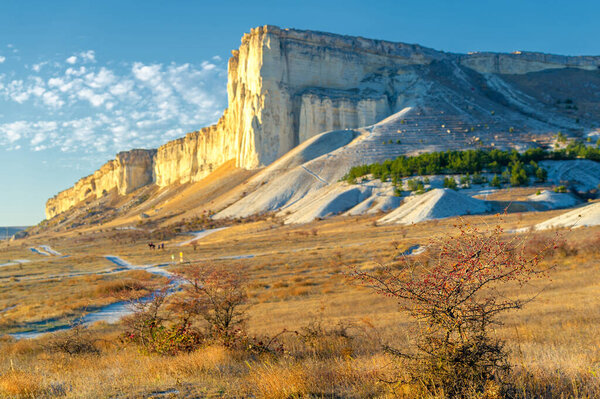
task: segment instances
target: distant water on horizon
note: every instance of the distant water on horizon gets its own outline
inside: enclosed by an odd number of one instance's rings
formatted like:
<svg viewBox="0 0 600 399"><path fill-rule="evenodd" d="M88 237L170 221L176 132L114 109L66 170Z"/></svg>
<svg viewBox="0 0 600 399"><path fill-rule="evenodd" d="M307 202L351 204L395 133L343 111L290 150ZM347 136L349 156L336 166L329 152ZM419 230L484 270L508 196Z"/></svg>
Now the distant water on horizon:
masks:
<svg viewBox="0 0 600 399"><path fill-rule="evenodd" d="M6 240L6 239L11 237L18 232L24 230L30 226L0 226L0 240Z"/></svg>

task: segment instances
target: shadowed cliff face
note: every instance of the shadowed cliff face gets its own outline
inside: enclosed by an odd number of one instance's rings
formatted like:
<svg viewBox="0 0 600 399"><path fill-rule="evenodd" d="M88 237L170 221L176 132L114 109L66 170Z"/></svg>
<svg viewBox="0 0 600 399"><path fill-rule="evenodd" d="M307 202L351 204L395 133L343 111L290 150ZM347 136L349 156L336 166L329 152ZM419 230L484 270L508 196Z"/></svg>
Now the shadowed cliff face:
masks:
<svg viewBox="0 0 600 399"><path fill-rule="evenodd" d="M85 200L97 198L115 188L121 196L153 182L160 187L200 180L229 160L234 160L238 168L252 169L268 165L299 144L324 131L350 129L372 125L407 107L424 106L433 110L442 97L451 97L460 102L458 116L466 125L473 126L491 111L505 109L505 113L493 119L498 125L497 134L508 136L510 124L527 119L526 125L538 135L559 130L580 134L600 120L599 99L594 97L599 90L581 91L583 98L570 91L570 102L586 104L580 112L555 106L560 100L554 86L566 84L560 76L572 76L595 83L599 73L600 57L570 57L533 53L506 54L478 53L465 55L440 52L420 46L308 31L290 30L266 26L254 29L243 37L240 48L232 52L228 68L228 107L216 124L167 143L156 150L135 150L120 154L97 171L48 201L45 214L50 218ZM437 124L432 110L427 116L427 123ZM442 124L450 109L437 121ZM506 115L505 124L497 120Z"/></svg>

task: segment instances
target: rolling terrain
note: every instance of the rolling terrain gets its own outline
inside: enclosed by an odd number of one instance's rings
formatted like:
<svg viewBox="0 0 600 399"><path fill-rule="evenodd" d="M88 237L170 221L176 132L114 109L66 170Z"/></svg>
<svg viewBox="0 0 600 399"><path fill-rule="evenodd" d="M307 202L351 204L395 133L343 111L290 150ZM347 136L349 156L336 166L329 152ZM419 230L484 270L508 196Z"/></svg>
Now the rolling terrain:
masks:
<svg viewBox="0 0 600 399"><path fill-rule="evenodd" d="M286 210L291 206L313 209L308 202L327 193L315 194L322 188L335 192L340 191L336 183L351 167L424 152L474 149L501 149L556 148L558 139L587 141L593 146L600 136L600 57L570 57L522 52L507 54L484 53L450 54L419 46L314 32L264 26L245 36L229 63L229 106L218 124L164 145L157 150L136 150L121 154L98 171L48 201L46 211L51 227L59 230L110 222L114 225L128 225L135 217L160 224L185 212L188 217L205 211L220 218L234 218ZM220 191L196 195L207 183L224 177ZM306 221L324 215L317 213L289 219ZM176 212L171 205L175 196L181 204ZM364 199L373 195L362 190L356 198ZM399 201L389 200L396 207Z"/></svg>
<svg viewBox="0 0 600 399"><path fill-rule="evenodd" d="M424 320L398 308L399 300L379 295L356 279L356 272L382 273L389 268L404 274L403 264L432 265L439 257L439 241L459 238L462 229L492 230L509 244L502 253L514 253L516 241L535 256L540 247L548 251L541 264L548 275L536 281L509 281L495 294L522 299L524 307L502 313L498 324L490 324L491 339L504 343L511 371L504 380L490 380L472 397L600 397L597 341L600 244L600 158L600 58L560 56L527 52L454 54L408 44L266 26L245 35L229 61L228 108L218 123L153 149L127 151L47 202L47 220L27 229L27 235L0 243L0 397L81 398L114 397L278 397L424 397L427 374L415 384L406 359L395 352L414 346ZM208 286L181 277L215 268L238 272L243 306L237 308L243 321L231 341L188 335L208 319L191 322L177 312L198 297L186 297L191 287L201 290ZM394 160L413 161L423 154L451 160L433 172L395 170ZM150 327L157 347L148 346L135 324L148 307L164 298L166 306L141 328ZM170 352L174 341L185 349ZM490 153L505 161L491 163Z"/></svg>

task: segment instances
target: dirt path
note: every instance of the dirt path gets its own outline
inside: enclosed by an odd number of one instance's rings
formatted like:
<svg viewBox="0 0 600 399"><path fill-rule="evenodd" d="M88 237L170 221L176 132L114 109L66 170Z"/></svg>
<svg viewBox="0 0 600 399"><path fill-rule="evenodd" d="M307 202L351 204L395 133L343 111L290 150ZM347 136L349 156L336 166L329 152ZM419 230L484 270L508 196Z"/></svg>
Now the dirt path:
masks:
<svg viewBox="0 0 600 399"><path fill-rule="evenodd" d="M185 241L178 244L178 246L184 246L189 244L195 241L205 237L211 234L228 228L229 227L220 227L222 228L217 228L213 229L203 230L195 232L190 232L186 234L191 234L195 237L193 238Z"/></svg>
<svg viewBox="0 0 600 399"><path fill-rule="evenodd" d="M54 250L48 245L40 245L39 247L43 249L45 252L55 256L62 256L62 254L61 253Z"/></svg>

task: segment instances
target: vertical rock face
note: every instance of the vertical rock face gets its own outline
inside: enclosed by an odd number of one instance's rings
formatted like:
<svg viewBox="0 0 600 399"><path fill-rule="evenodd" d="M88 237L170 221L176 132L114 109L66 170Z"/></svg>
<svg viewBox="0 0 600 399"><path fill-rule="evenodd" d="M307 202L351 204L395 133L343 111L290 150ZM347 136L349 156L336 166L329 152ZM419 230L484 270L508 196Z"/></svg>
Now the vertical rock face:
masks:
<svg viewBox="0 0 600 399"><path fill-rule="evenodd" d="M122 195L153 181L160 187L200 180L226 161L234 159L237 167L250 169L268 165L302 142L323 131L367 126L377 122L402 108L422 99L426 90L420 70L426 66L447 63L463 66L483 74L521 74L548 69L573 68L596 70L600 67L600 57L570 57L533 53L496 54L492 53L450 54L415 45L308 31L282 29L264 25L243 36L240 48L233 51L228 66L228 106L218 123L167 143L156 150L142 153L138 150L120 154L92 175L82 179L72 188L61 193L48 201L46 215L51 217L90 197L116 188ZM450 76L444 78L459 80L460 76Z"/></svg>
<svg viewBox="0 0 600 399"><path fill-rule="evenodd" d="M458 55L461 64L482 73L509 74L522 74L552 69L575 68L594 71L600 69L600 57L596 56L567 56L529 52L516 51L516 52L508 54L483 52L471 53L467 55Z"/></svg>
<svg viewBox="0 0 600 399"><path fill-rule="evenodd" d="M153 182L152 166L156 150L149 150L135 149L130 151L118 153L115 160L109 161L91 175L81 179L71 188L63 191L47 201L46 208L46 217L50 218L69 209L80 202L89 198L99 198L115 188L120 195L125 195L139 188L149 184Z"/></svg>
<svg viewBox="0 0 600 399"><path fill-rule="evenodd" d="M233 51L228 67L228 107L217 124L168 143L158 148L154 168L157 185L162 186L199 180L226 161L234 158L238 167L251 169L269 164L303 141L323 131L335 129L354 128L374 123L391 113L389 101L384 92L361 86L364 78L381 69L397 66L428 63L435 59L446 58L444 54L417 46L305 31L287 30L269 26L254 29L243 37L240 49Z"/></svg>
<svg viewBox="0 0 600 399"><path fill-rule="evenodd" d="M322 132L371 125L381 120L390 114L390 106L386 96L380 96L372 98L361 98L353 95L336 97L311 93L301 95L298 136L300 143Z"/></svg>

